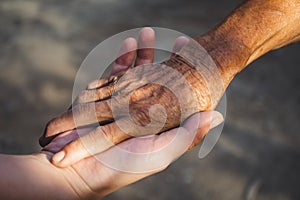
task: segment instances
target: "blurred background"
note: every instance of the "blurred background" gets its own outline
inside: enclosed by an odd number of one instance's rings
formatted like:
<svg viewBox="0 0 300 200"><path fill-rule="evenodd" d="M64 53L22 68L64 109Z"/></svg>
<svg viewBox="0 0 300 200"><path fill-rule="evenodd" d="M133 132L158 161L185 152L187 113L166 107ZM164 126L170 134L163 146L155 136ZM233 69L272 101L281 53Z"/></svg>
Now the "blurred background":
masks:
<svg viewBox="0 0 300 200"><path fill-rule="evenodd" d="M218 23L242 1L238 0L217 1L205 0L156 0L146 1L134 0L130 1L114 0L60 0L28 1L0 0L0 83L1 87L0 98L0 153L23 154L35 152L40 149L37 141L47 121L67 108L71 102L72 87L76 72L86 55L100 42L113 35L125 30L145 26L156 26L174 29L191 36L203 34ZM300 153L299 149L300 109L300 44L295 44L288 47L272 52L253 63L234 80L227 91L227 114L224 130L219 141L211 153L205 158L201 160L197 158L199 147L185 155L163 172L113 193L106 199L159 199L175 199L236 200L241 199L254 200L300 200Z"/></svg>

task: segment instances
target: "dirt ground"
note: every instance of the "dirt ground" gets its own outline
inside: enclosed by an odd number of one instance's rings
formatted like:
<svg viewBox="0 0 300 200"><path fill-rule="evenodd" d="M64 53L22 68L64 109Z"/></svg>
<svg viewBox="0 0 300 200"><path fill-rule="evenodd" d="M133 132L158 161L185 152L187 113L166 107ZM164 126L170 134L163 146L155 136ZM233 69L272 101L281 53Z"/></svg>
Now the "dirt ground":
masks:
<svg viewBox="0 0 300 200"><path fill-rule="evenodd" d="M122 31L147 25L174 29L192 36L201 34L213 27L241 2L240 0L215 1L207 0L182 1L178 0L127 1L115 0L64 0L26 1L0 0L0 83L1 87L0 100L0 153L24 154L38 151L39 147L37 141L46 122L52 117L66 109L71 102L72 88L77 69L90 50L106 38ZM171 165L166 171L113 193L106 199L158 199L174 199L237 200L241 199L254 200L300 200L300 153L299 149L300 109L300 44L295 44L288 47L272 52L253 63L234 80L227 91L227 114L224 130L214 150L205 158L200 161L197 157L198 149L193 150Z"/></svg>

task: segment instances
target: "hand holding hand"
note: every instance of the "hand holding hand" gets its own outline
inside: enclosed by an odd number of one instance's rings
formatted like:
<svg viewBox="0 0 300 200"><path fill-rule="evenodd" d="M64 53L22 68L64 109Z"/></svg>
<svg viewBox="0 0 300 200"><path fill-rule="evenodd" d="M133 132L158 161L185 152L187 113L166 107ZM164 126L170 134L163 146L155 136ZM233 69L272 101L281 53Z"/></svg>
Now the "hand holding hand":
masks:
<svg viewBox="0 0 300 200"><path fill-rule="evenodd" d="M223 118L221 114L215 111L207 111L195 114L188 119L181 127L164 132L162 134L149 137L132 138L112 147L106 151L101 153L92 155L75 163L76 164L70 165L73 161L77 161L76 155L80 157L80 146L70 145L65 151L65 158L62 162L54 163L66 167L57 169L62 171L63 175L79 197L85 199L95 197L102 197L122 187L154 174L162 171L170 165L175 160L187 151L197 145L203 138L208 131L222 122ZM75 130L57 136L43 151L55 153L64 145L73 139L79 138ZM90 129L80 129L83 132L89 133ZM181 145L182 142L186 144L192 141L190 146ZM124 152L120 154L120 148ZM198 124L197 128L194 124Z"/></svg>
<svg viewBox="0 0 300 200"><path fill-rule="evenodd" d="M194 93L193 87L198 88L203 85L203 91L207 89L203 81L198 82L197 78L195 79L196 70L180 60L178 55L173 54L173 57L178 57L179 62L171 58L168 65L173 66L166 70L160 65L145 65L153 62L154 54L153 48L155 39L153 30L149 28L145 28L141 30L137 43L132 37L125 40L120 50L120 56L113 65L112 76L92 82L84 92L76 99L73 109L68 111L61 116L53 120L48 124L45 135L47 138L77 127L93 124L97 122L104 123L115 118L114 122L99 126L86 135L66 146L61 154L71 154L74 156L65 156L64 163L59 163L56 159L56 164L62 166L73 163L92 154L99 153L133 136L139 136L153 134L178 126L180 122L199 110L205 110L204 106L209 106L209 96L207 91L202 93ZM180 37L175 41L174 52L179 51L189 40L184 37ZM143 84L140 88L139 84L143 81L146 82L150 80L150 84ZM126 70L132 65L140 65L130 70ZM162 84L151 83L153 78ZM95 107L97 118L93 118L93 113ZM130 104L130 111L126 110L126 104L128 109L128 104ZM112 94L115 89L117 95L113 96ZM191 85L185 80L192 80ZM163 109L159 106L153 106L158 104L165 108ZM42 144L46 138L42 138ZM137 45L140 49L136 50ZM87 146L91 147L88 151Z"/></svg>

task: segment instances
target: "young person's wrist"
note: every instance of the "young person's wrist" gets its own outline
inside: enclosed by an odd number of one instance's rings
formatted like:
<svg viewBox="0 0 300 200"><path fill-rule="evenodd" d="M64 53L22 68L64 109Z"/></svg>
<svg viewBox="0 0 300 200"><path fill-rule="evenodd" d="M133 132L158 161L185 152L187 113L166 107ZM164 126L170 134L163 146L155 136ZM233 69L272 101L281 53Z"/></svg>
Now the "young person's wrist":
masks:
<svg viewBox="0 0 300 200"><path fill-rule="evenodd" d="M44 162L49 169L51 172L51 170L58 176L62 179L57 185L62 185L60 188L64 191L66 191L63 196L65 197L62 199L70 199L74 200L79 199L98 199L104 197L104 195L100 195L100 193L95 193L92 189L78 173L74 167L59 168L55 166L50 162L51 158L53 155L53 153L47 151L43 151L39 154L34 155L42 162Z"/></svg>
<svg viewBox="0 0 300 200"><path fill-rule="evenodd" d="M43 151L43 152L36 154L31 155L29 158L33 160L32 164L39 165L40 170L46 172L41 179L47 180L45 179L51 180L51 187L55 188L54 189L40 188L43 190L39 192L41 192L50 193L48 192L56 190L55 195L56 195L55 199L73 200L80 199L80 197L77 188L81 186L79 185L75 187L74 186L71 181L75 180L74 179L71 173L68 173L69 169L65 168L57 168L56 166L52 165L50 161L49 161L52 155L52 153ZM71 176L72 177L67 177L67 174Z"/></svg>
<svg viewBox="0 0 300 200"><path fill-rule="evenodd" d="M78 199L101 199L103 196L98 193L94 192L93 190L83 179L72 166L65 168L61 168L64 178L66 181L68 185L72 190L74 194L76 194L75 198Z"/></svg>

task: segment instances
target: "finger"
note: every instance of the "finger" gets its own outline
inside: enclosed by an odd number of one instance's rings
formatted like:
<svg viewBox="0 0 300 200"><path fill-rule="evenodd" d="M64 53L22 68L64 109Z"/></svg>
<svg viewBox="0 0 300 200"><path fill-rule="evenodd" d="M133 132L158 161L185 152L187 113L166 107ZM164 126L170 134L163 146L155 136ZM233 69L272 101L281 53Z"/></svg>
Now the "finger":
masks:
<svg viewBox="0 0 300 200"><path fill-rule="evenodd" d="M184 45L188 43L189 39L188 38L184 36L179 36L181 37L176 38L176 40L175 40L172 52L175 53L180 51Z"/></svg>
<svg viewBox="0 0 300 200"><path fill-rule="evenodd" d="M129 140L122 143L118 144L119 147L126 148L127 151L135 153L144 153L155 152L169 144L173 140L176 135L182 133L187 133L182 138L177 141L179 141L185 137L192 137L191 144L185 148L185 152L186 151L197 145L203 138L209 130L215 127L220 124L224 121L223 116L219 112L215 111L207 111L203 112L197 113L188 118L182 127L177 128L161 133L161 134L143 138L133 138ZM178 131L178 129L182 129L184 131ZM179 155L173 155L176 157Z"/></svg>
<svg viewBox="0 0 300 200"><path fill-rule="evenodd" d="M85 103L93 101L101 100L107 98L111 96L113 92L113 86L109 86L104 88L100 90L91 90L96 89L106 86L110 83L109 79L99 79L101 80L96 80L92 82L87 86L88 90L83 91L81 95L77 99L74 104L81 103ZM111 74L115 74L121 71L126 70L130 66L131 66L134 60L135 56L136 49L137 47L136 40L132 38L127 38L121 46L119 53L119 57L113 65L112 69ZM153 47L154 43L155 35L153 29L149 28L143 28L139 34L139 48L145 48L138 51L137 63L141 64L152 63L154 56L154 49L145 47Z"/></svg>
<svg viewBox="0 0 300 200"><path fill-rule="evenodd" d="M75 140L79 137L76 130L72 130L63 133L54 138L51 142L42 149L42 151L46 151L54 153L56 153L62 149L63 147L72 141Z"/></svg>
<svg viewBox="0 0 300 200"><path fill-rule="evenodd" d="M64 147L61 151L54 155L52 159L52 163L59 167L66 167L75 163L84 158L100 153L121 142L131 137L131 136L122 131L119 127L116 122L101 126L98 127L91 132L75 140Z"/></svg>
<svg viewBox="0 0 300 200"><path fill-rule="evenodd" d="M102 88L91 90L85 90L81 92L81 93L76 99L74 103L74 104L85 103L97 101L106 99L112 96L112 95L114 91L114 85L110 85Z"/></svg>
<svg viewBox="0 0 300 200"><path fill-rule="evenodd" d="M192 147L199 143L207 132L211 128L222 122L223 119L220 113L213 111L204 112L198 113L192 116L186 121L182 127L176 128L165 132L159 135L155 135L148 137L131 138L100 154L96 155L97 159L116 169L130 173L141 173L156 172L164 169L172 162L183 154ZM124 149L126 151L120 151L120 149Z"/></svg>
<svg viewBox="0 0 300 200"><path fill-rule="evenodd" d="M150 153L158 151L170 143L177 134L182 134L172 146L176 148L172 148L165 151L159 152L159 156L153 156L153 159L146 156L147 160L152 160L152 163L139 163L138 167L146 170L149 165L153 169L162 169L171 163L176 158L181 155L186 151L200 142L209 129L223 121L222 115L214 111L212 112L202 112L201 114L197 114L191 117L182 127L165 132L160 135L155 135L151 137L141 138L133 138L121 143L120 142L132 137L119 128L118 123L113 123L100 127L99 127L90 133L72 142L63 148L63 150L55 155L52 160L53 164L59 167L66 167L75 163L84 158L101 153L117 144L121 148L126 149L126 152L144 154ZM192 144L188 143L185 144L184 141L188 141L187 138L192 137ZM127 167L132 168L129 170L136 170L134 165L127 164ZM108 157L117 157L122 155L108 155ZM129 160L127 160L129 164L131 158L127 156ZM136 161L131 163L136 163Z"/></svg>
<svg viewBox="0 0 300 200"><path fill-rule="evenodd" d="M211 128L215 126L223 120L221 113L214 114L209 111L195 114L186 121L183 128L173 129L164 133L148 138L132 138L123 142L118 145L118 147L114 147L107 151L103 153L96 156L97 159L93 158L88 158L89 161L94 162L99 162L99 159L104 159L105 155L109 159L117 158L115 160L119 161L120 163L113 167L113 169L105 165L101 166L106 169L106 173L110 173L114 174L118 177L115 181L116 189L137 181L154 174L163 170L174 160L183 154L184 152L177 151L176 145L171 151L164 151L161 156L151 157L145 154L145 159L137 160L129 160L127 156L125 159L118 154L114 154L115 149L120 148L125 148L131 152L140 152L141 149L145 150L150 148L152 152L158 151L166 145L168 145L172 140L178 133L178 129L183 129L182 133L186 133L183 135L189 136L191 132L196 131L198 138L203 138L203 133L207 132L209 128ZM125 172L115 166L128 166L129 165L134 166ZM151 167L156 166L156 162L166 162L167 160L167 165L162 165L158 168L153 168L150 172ZM133 170L135 165L146 170L143 173L141 170L137 171ZM202 121L196 128L194 123L199 121ZM120 151L115 151L117 153ZM120 171L115 170L119 169Z"/></svg>
<svg viewBox="0 0 300 200"><path fill-rule="evenodd" d="M106 192L109 193L124 186L142 179L163 170L175 159L184 153L184 151L177 151L176 144L171 151L165 151L153 157L152 157L147 154L138 154L140 155L144 155L144 159L136 159L136 157L132 157L125 155L120 155L120 151L117 149L125 149L130 152L138 153L150 150L152 152L158 151L168 145L178 133L178 129L182 129L182 135L188 137L190 136L189 132L195 131L204 127L210 127L210 123L212 123L211 114L204 112L191 116L184 125L186 128L183 127L174 129L155 136L144 138L132 138L121 143L102 153L92 157L90 157L73 166L76 168L79 164L79 169L85 165L89 164L90 166L94 166L93 171L98 173L98 174L104 170L104 178L108 173L110 177L116 177L113 188L109 187ZM194 122L198 119L203 122L196 129ZM162 162L167 164L165 165L156 165L156 163L160 163ZM202 131L199 132L200 136L203 137ZM157 168L153 168L153 166L161 166ZM143 170L135 170L136 167ZM130 166L128 169L122 167ZM115 162L105 162L115 160Z"/></svg>
<svg viewBox="0 0 300 200"><path fill-rule="evenodd" d="M107 85L109 83L109 79L107 78L103 78L101 79L92 81L92 82L88 84L87 89L90 90L98 88L100 88Z"/></svg>
<svg viewBox="0 0 300 200"><path fill-rule="evenodd" d="M116 74L116 73L127 69L133 64L136 54L137 44L136 39L132 38L128 38L124 40L121 46L119 51L118 56L112 67L111 75Z"/></svg>
<svg viewBox="0 0 300 200"><path fill-rule="evenodd" d="M135 62L135 66L146 64L153 63L154 57L154 49L155 37L155 33L153 29L148 27L144 27L139 33L138 42L138 46L137 57Z"/></svg>
<svg viewBox="0 0 300 200"><path fill-rule="evenodd" d="M98 89L107 86L110 82L109 78L102 78L98 80L95 80L89 83L86 89L87 90L82 91L80 95L76 97L76 98L72 104L68 107L68 110L70 110L75 106L80 103L85 103L90 102L89 100L94 93L95 95L98 93L93 91L96 89ZM86 98L87 98L87 101L83 100ZM91 92L87 92L90 90L92 90ZM109 98L107 97L105 97L105 98ZM101 96L103 96L102 94ZM89 96L90 98L88 98ZM104 100L104 96L103 98Z"/></svg>
<svg viewBox="0 0 300 200"><path fill-rule="evenodd" d="M114 87L119 78L125 74L125 71L121 71L111 76L110 77L98 80L96 80L92 82L88 85L87 90L82 91L82 92L76 99L73 104L74 105L78 104L79 103L86 103L101 100L107 99L107 98L111 97L114 91Z"/></svg>
<svg viewBox="0 0 300 200"><path fill-rule="evenodd" d="M111 104L109 99L104 101L97 102L95 103L79 104L75 106L72 110L68 110L59 117L52 119L47 125L44 134L40 139L40 145L43 147L48 144L52 140L55 135L66 131L71 130L77 127L81 127L99 122L105 122L113 119L112 112L110 106ZM49 138L52 138L50 141Z"/></svg>

